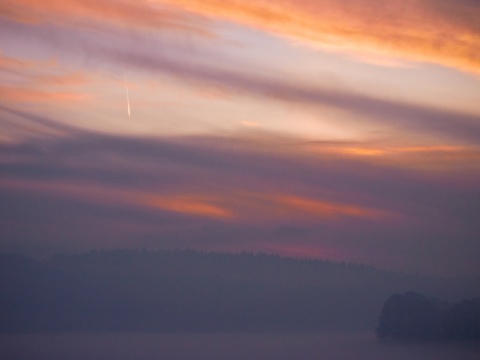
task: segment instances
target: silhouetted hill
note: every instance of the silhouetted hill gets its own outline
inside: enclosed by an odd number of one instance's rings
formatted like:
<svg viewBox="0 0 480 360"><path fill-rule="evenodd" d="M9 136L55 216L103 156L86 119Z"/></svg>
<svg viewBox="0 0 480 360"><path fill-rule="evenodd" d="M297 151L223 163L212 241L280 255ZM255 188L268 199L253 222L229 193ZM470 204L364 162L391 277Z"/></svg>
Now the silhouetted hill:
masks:
<svg viewBox="0 0 480 360"><path fill-rule="evenodd" d="M379 323L376 331L378 339L383 342L395 341L402 342L455 341L480 340L480 298L468 299L458 303L451 303L434 298L429 298L412 291L401 294L392 294L385 303L379 318Z"/></svg>
<svg viewBox="0 0 480 360"><path fill-rule="evenodd" d="M293 259L263 254L251 254L203 253L195 251L159 251L116 250L112 251L93 251L83 254L54 256L45 262L18 255L0 255L0 330L4 332L25 331L281 331L348 329L373 329L385 298L392 292L414 290L442 297L466 297L478 290L472 283L397 274L365 266L314 260Z"/></svg>

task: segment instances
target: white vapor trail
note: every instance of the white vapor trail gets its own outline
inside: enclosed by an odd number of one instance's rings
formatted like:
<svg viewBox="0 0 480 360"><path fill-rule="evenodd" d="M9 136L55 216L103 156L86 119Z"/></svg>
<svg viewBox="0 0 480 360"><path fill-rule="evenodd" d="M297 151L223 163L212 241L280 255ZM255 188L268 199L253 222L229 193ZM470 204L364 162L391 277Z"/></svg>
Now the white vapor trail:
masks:
<svg viewBox="0 0 480 360"><path fill-rule="evenodd" d="M124 70L124 78L126 91L127 103L128 116L130 117L130 109L129 98L128 85L126 75Z"/></svg>

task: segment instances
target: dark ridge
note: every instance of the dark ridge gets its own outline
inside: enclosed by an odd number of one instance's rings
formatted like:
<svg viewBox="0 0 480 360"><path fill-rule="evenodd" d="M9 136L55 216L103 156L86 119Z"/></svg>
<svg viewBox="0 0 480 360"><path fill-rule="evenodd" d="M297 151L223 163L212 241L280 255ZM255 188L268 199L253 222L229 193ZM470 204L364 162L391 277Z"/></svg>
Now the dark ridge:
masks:
<svg viewBox="0 0 480 360"><path fill-rule="evenodd" d="M206 253L190 250L147 251L143 250L95 250L82 254L58 254L47 260L37 260L19 255L0 255L0 332L98 331L103 332L121 331L136 332L235 331L307 331L373 329L385 297L399 289L414 289L438 296L459 297L477 290L470 283L397 274L362 265L281 257L276 255L247 253L234 254L224 253Z"/></svg>
<svg viewBox="0 0 480 360"><path fill-rule="evenodd" d="M423 342L472 341L480 341L480 298L464 300L458 303L451 303L434 298L428 298L415 292L410 291L403 294L392 294L385 303L379 318L379 323L376 329L377 338L382 342Z"/></svg>

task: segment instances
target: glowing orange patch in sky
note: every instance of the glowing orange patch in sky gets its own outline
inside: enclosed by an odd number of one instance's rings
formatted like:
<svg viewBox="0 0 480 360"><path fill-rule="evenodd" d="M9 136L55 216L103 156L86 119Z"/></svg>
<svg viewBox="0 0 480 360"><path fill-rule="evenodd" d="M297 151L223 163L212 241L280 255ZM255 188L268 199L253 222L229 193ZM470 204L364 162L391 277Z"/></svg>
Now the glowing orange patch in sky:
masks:
<svg viewBox="0 0 480 360"><path fill-rule="evenodd" d="M451 3L440 4L416 0L405 2L394 0L385 0L368 6L368 2L356 1L319 0L315 2L286 0L271 2L256 0L237 1L233 0L160 0L188 10L241 23L327 49L353 54L358 53L360 59L377 55L438 63L471 71L480 71L479 51L480 35L476 27L472 25L472 18L480 15L477 7ZM463 16L465 21L460 21ZM455 12L455 16L450 15Z"/></svg>
<svg viewBox="0 0 480 360"><path fill-rule="evenodd" d="M245 196L240 193L221 194L212 196L203 194L193 195L165 195L118 188L106 188L102 186L91 184L80 184L56 182L40 182L18 181L3 179L0 185L10 188L45 192L91 202L116 205L147 206L151 208L179 213L224 220L263 221L270 219L277 221L314 217L319 217L325 219L332 219L344 217L352 217L373 220L380 220L393 215L389 212L360 206L312 199L291 195L277 195L258 193L251 193Z"/></svg>
<svg viewBox="0 0 480 360"><path fill-rule="evenodd" d="M382 155L386 154L386 151L381 149L358 148L357 148L344 148L340 150L341 152L346 154L360 156L375 156Z"/></svg>
<svg viewBox="0 0 480 360"><path fill-rule="evenodd" d="M90 97L85 94L74 93L70 92L62 92L46 91L28 88L19 88L0 86L0 96L3 100L7 100L11 102L28 102L35 103L47 101L58 102L79 102L84 101L89 99Z"/></svg>
<svg viewBox="0 0 480 360"><path fill-rule="evenodd" d="M385 212L362 207L345 204L323 201L315 200L294 196L280 196L276 199L279 203L287 206L299 211L311 214L317 216L330 218L346 216L373 219L377 219L385 217L388 214Z"/></svg>
<svg viewBox="0 0 480 360"><path fill-rule="evenodd" d="M83 26L93 22L114 24L118 26L127 26L159 28L164 29L186 30L204 36L212 36L208 31L194 26L188 20L188 16L177 11L156 5L153 1L86 0L71 0L53 1L31 0L4 0L0 6L1 14L17 21L35 24L43 22L50 22L67 24L71 26Z"/></svg>
<svg viewBox="0 0 480 360"><path fill-rule="evenodd" d="M480 149L478 146L434 145L403 146L387 145L380 143L352 143L346 142L345 144L339 143L333 146L329 143L308 144L299 148L317 156L334 156L360 159L364 161L385 166L393 166L420 170L453 171L456 169L467 169L471 170L480 169Z"/></svg>
<svg viewBox="0 0 480 360"><path fill-rule="evenodd" d="M168 197L159 196L153 195L155 196L146 196L143 202L147 205L152 207L175 212L196 215L205 217L220 218L225 219L232 218L233 214L229 211L219 206L214 205L207 200L199 198L186 196Z"/></svg>
<svg viewBox="0 0 480 360"><path fill-rule="evenodd" d="M28 191L37 191L60 195L91 202L118 205L146 206L157 209L205 217L224 219L229 219L233 217L233 212L211 203L215 200L207 197L191 196L164 196L132 190L117 188L106 188L102 186L91 184L80 184L56 182L42 182L20 181L5 179L1 179L0 185L13 189Z"/></svg>
<svg viewBox="0 0 480 360"><path fill-rule="evenodd" d="M409 154L422 153L457 153L465 150L465 147L453 146L413 146L409 147L340 147L337 149L339 153L343 153L348 155L363 156L381 156Z"/></svg>

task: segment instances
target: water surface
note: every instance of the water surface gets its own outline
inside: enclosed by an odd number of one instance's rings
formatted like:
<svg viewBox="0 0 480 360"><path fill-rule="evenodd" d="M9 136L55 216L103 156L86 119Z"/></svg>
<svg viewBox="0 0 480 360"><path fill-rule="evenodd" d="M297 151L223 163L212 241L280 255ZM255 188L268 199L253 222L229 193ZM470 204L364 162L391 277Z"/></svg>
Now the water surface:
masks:
<svg viewBox="0 0 480 360"><path fill-rule="evenodd" d="M121 333L107 334L75 333L73 334L0 334L0 352L4 359L17 360L85 360L89 359L106 360L121 360L125 359L148 360L158 359L165 360L208 360L212 359L241 360L311 360L375 360L379 359L400 360L408 359L435 360L478 360L480 356L480 346L471 344L379 345L371 333L331 334L320 333L282 334L131 334Z"/></svg>

